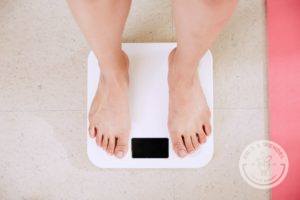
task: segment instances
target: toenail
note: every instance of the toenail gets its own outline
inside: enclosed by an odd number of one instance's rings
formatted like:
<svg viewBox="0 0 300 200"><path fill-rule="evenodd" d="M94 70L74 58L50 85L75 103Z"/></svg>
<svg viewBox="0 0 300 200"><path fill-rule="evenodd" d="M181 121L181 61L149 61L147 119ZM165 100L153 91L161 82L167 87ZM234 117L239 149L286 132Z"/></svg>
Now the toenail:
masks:
<svg viewBox="0 0 300 200"><path fill-rule="evenodd" d="M180 150L179 153L180 157L185 157L187 155L186 151L182 150Z"/></svg>
<svg viewBox="0 0 300 200"><path fill-rule="evenodd" d="M118 151L116 154L116 155L118 158L122 158L124 155L125 154L121 151Z"/></svg>

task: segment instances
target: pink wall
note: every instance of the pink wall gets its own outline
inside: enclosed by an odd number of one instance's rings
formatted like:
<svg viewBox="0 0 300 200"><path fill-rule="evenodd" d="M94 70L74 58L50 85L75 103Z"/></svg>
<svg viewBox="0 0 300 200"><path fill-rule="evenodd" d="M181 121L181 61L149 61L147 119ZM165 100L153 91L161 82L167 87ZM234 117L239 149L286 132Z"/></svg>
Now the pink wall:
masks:
<svg viewBox="0 0 300 200"><path fill-rule="evenodd" d="M278 186L272 189L272 200L300 200L300 0L267 0L267 20L268 36L269 78L269 121L270 139L278 143L285 149L288 155L290 166L288 174L285 180Z"/></svg>

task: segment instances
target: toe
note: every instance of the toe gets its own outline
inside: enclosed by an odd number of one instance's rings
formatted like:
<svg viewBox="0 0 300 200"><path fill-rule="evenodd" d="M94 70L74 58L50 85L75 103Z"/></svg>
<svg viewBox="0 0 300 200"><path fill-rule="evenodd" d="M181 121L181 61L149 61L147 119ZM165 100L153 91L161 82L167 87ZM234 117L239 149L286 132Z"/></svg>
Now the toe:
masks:
<svg viewBox="0 0 300 200"><path fill-rule="evenodd" d="M112 155L113 155L115 147L115 142L116 138L114 136L110 136L112 137L109 137L108 141L108 145L107 152Z"/></svg>
<svg viewBox="0 0 300 200"><path fill-rule="evenodd" d="M99 147L101 147L102 139L102 134L97 134L96 138L96 142Z"/></svg>
<svg viewBox="0 0 300 200"><path fill-rule="evenodd" d="M184 143L186 147L188 153L191 153L195 150L192 143L191 136L193 134L188 134L184 135Z"/></svg>
<svg viewBox="0 0 300 200"><path fill-rule="evenodd" d="M204 144L206 141L206 135L204 131L202 130L200 130L198 134L198 139L200 143L200 144Z"/></svg>
<svg viewBox="0 0 300 200"><path fill-rule="evenodd" d="M89 134L91 138L95 138L96 134L96 130L95 126L91 125L89 127Z"/></svg>
<svg viewBox="0 0 300 200"><path fill-rule="evenodd" d="M195 150L197 150L199 148L200 144L196 134L193 134L191 137L192 144Z"/></svg>
<svg viewBox="0 0 300 200"><path fill-rule="evenodd" d="M101 147L104 148L102 149L106 151L108 146L108 136L104 134L103 137L101 144Z"/></svg>
<svg viewBox="0 0 300 200"><path fill-rule="evenodd" d="M94 129L95 129L96 134L95 138L96 136L96 142L99 147L101 147L101 143L103 138L102 139L103 136L99 129L100 128L95 127Z"/></svg>
<svg viewBox="0 0 300 200"><path fill-rule="evenodd" d="M206 135L209 136L211 133L211 127L210 123L206 123L203 125L203 129Z"/></svg>
<svg viewBox="0 0 300 200"><path fill-rule="evenodd" d="M185 157L187 155L187 151L186 148L184 144L183 137L179 134L172 134L172 137L171 137L174 150L179 157Z"/></svg>
<svg viewBox="0 0 300 200"><path fill-rule="evenodd" d="M117 137L116 141L116 145L114 153L117 158L123 158L127 152L128 150L128 137L126 136L121 135Z"/></svg>

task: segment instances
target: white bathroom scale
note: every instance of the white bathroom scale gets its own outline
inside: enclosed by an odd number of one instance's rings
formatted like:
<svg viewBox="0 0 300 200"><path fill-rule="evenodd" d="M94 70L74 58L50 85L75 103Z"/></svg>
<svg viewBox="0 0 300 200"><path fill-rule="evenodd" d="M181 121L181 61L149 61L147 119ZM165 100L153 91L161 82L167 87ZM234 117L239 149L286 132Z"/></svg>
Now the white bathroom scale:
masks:
<svg viewBox="0 0 300 200"><path fill-rule="evenodd" d="M96 166L100 168L199 168L208 164L212 157L214 149L213 144L213 133L209 136L206 143L202 145L196 152L183 158L178 157L172 148L171 140L169 134L167 126L168 110L168 86L167 82L168 64L168 56L170 52L176 45L175 43L124 43L122 48L128 55L130 62L130 74L129 92L131 119L132 123L129 141L129 150L125 157L119 159L114 156L109 155L96 144L95 140L90 138L87 129L87 151L90 161ZM211 53L208 51L199 63L199 74L202 86L209 106L213 113L213 61ZM88 57L87 110L89 111L98 83L100 72L97 59L91 51ZM100 66L102 61L99 61Z"/></svg>

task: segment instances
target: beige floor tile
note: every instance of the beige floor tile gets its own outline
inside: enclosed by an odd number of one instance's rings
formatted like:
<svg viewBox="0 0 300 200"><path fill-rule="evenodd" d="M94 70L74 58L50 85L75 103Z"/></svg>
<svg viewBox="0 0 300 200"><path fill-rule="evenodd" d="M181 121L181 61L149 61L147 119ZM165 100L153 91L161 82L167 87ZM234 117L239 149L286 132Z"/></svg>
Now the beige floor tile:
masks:
<svg viewBox="0 0 300 200"><path fill-rule="evenodd" d="M240 153L247 144L255 140L267 137L266 116L266 82L265 31L264 0L241 0L237 10L230 22L212 49L215 60L215 142L216 146L214 158L208 166L200 170L100 170L92 166L86 156L85 136L84 132L86 124L85 118L86 74L86 58L88 48L83 38L69 12L65 1L34 0L30 1L12 0L0 1L0 164L0 199L152 199L178 200L190 199L268 199L268 192L253 189L241 179L237 166ZM135 0L133 4L124 35L124 41L135 42L157 42L174 41L174 32L171 19L170 0Z"/></svg>
<svg viewBox="0 0 300 200"><path fill-rule="evenodd" d="M265 116L265 110L215 110L215 153L212 161L205 168L195 171L183 171L180 173L176 173L175 184L175 199L189 199L193 200L200 199L209 200L213 199L236 200L250 200L254 199L261 200L269 198L269 192L255 189L248 185L242 178L239 172L238 164L241 153L248 144L256 140L267 138Z"/></svg>
<svg viewBox="0 0 300 200"><path fill-rule="evenodd" d="M0 59L0 74L6 74L0 78L1 89L0 104L0 110L12 111L39 110L84 110L86 79L86 58L88 49L82 35L79 31L71 16L66 4L63 0L52 3L45 1L36 1L26 2L17 0L15 1L6 1L0 12L0 47ZM124 41L139 42L170 41L173 36L171 19L170 2L165 0L163 1L134 1L124 36Z"/></svg>
<svg viewBox="0 0 300 200"><path fill-rule="evenodd" d="M76 25L71 17L65 1L57 1L46 8L45 1L33 1L29 3L18 0L16 1L7 1L0 13L1 18L0 22L1 28L0 46L5 48L0 48L0 73L6 75L1 77L0 82L1 88L0 109L12 111L21 110L80 110L84 108L86 75L86 57L88 49L84 40ZM240 1L237 11L213 48L215 63L215 108L264 108L266 103L265 90L266 90L265 43L264 26L265 22L263 0ZM172 28L170 1L165 0L157 1L134 1L124 36L124 41L140 42L174 41L174 32Z"/></svg>
<svg viewBox="0 0 300 200"><path fill-rule="evenodd" d="M96 199L101 196L105 199L179 199L242 199L267 199L268 192L255 190L246 184L239 175L238 166L239 156L246 145L254 140L266 138L265 110L216 110L215 115L215 154L213 159L207 167L199 170L101 170L94 167L88 160L86 155L85 122L85 114L77 111L53 111L31 112L0 112L0 132L5 134L0 134L0 158L3 162L0 162L0 198L5 199L17 199L21 198L28 199L78 199L78 197L89 199Z"/></svg>
<svg viewBox="0 0 300 200"><path fill-rule="evenodd" d="M174 35L172 23L171 2L170 0L151 0L153 1L145 0L134 0L131 9L124 34L124 41L131 42L167 42L174 41Z"/></svg>
<svg viewBox="0 0 300 200"><path fill-rule="evenodd" d="M265 1L261 0L245 1L239 1L237 9L230 21L213 47L214 64L214 83L215 108L266 108L266 71L266 54L265 23L265 16L264 7Z"/></svg>
<svg viewBox="0 0 300 200"><path fill-rule="evenodd" d="M86 154L86 140L84 130L84 121L82 112L66 111L62 112L54 111L46 111L42 112L0 112L0 132L5 134L0 134L0 141L4 143L0 147L0 198L3 199L110 199L172 199L172 173L167 171L151 170L101 170L94 167L88 160Z"/></svg>
<svg viewBox="0 0 300 200"><path fill-rule="evenodd" d="M0 110L7 110L11 111L20 110L35 110L39 109L54 110L79 110L83 109L83 101L85 93L86 68L85 63L87 52L85 41L71 17L65 1L59 1L51 2L43 0L25 1L17 0L15 1L8 1L0 11L0 89L1 93L0 100Z"/></svg>

